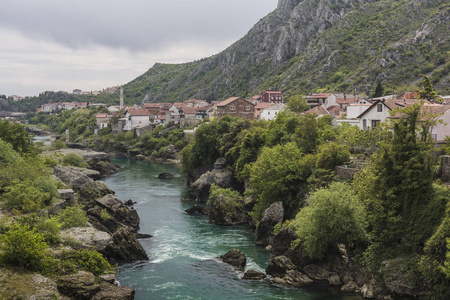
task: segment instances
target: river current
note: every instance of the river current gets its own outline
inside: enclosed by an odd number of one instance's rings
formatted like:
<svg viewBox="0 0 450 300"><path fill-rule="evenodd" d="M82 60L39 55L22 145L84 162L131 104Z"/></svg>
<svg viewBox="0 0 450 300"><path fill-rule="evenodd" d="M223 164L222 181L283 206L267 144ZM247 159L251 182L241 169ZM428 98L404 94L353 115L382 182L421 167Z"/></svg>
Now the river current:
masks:
<svg viewBox="0 0 450 300"><path fill-rule="evenodd" d="M153 238L140 240L150 259L145 262L128 263L119 265L118 279L121 285L130 286L136 289L135 300L160 299L299 299L305 300L316 299L345 300L362 298L351 296L344 296L336 289L325 286L315 286L305 289L276 287L267 283L241 280L243 273L236 271L216 258L234 248L238 248L247 255L247 269L263 271L267 266L270 255L253 243L253 234L245 227L224 227L211 224L206 216L190 216L183 212L194 203L185 203L180 200L187 197L186 181L175 166L124 159L113 159L112 163L119 164L123 168L117 173L103 180L124 201L130 199L137 202L134 206L141 219L140 232L153 235ZM174 173L175 178L171 180L158 180L157 175L164 172Z"/></svg>

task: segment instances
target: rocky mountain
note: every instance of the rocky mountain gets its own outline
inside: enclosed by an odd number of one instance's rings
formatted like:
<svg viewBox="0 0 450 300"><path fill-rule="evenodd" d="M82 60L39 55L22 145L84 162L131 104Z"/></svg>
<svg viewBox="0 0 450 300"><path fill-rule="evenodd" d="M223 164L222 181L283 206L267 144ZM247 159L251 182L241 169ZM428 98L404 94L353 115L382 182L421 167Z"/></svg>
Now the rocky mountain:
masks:
<svg viewBox="0 0 450 300"><path fill-rule="evenodd" d="M400 89L418 82L422 73L431 76L436 89L450 93L450 3L446 0L279 0L277 8L259 22L241 39L219 54L194 62L182 64L156 64L148 71L125 86L127 98L142 99L143 95L148 95L147 99L157 101L181 101L193 98L212 100L222 100L232 95L246 97L256 94L265 89L280 89L288 95L322 90L339 92L371 94L379 81L389 90Z"/></svg>

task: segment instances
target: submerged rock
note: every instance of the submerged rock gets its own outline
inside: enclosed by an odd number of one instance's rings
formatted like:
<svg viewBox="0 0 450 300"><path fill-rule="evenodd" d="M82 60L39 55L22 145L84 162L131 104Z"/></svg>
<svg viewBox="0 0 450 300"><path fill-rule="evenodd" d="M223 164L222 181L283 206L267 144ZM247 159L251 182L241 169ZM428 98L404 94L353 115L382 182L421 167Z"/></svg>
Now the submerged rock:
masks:
<svg viewBox="0 0 450 300"><path fill-rule="evenodd" d="M208 209L208 208L203 206L197 205L195 205L191 207L185 210L185 211L187 214L196 215L208 215L209 210Z"/></svg>
<svg viewBox="0 0 450 300"><path fill-rule="evenodd" d="M171 179L175 178L173 177L175 176L169 173L162 173L158 175L158 179L166 180Z"/></svg>
<svg viewBox="0 0 450 300"><path fill-rule="evenodd" d="M255 244L259 245L266 246L270 245L273 241L274 233L274 226L283 221L284 210L282 202L276 202L271 205L265 211L259 225L256 230L255 235Z"/></svg>
<svg viewBox="0 0 450 300"><path fill-rule="evenodd" d="M223 261L223 262L231 265L235 267L237 269L235 270L243 271L246 265L246 258L245 253L242 252L238 249L233 249L228 252L220 257Z"/></svg>
<svg viewBox="0 0 450 300"><path fill-rule="evenodd" d="M243 277L243 279L248 280L262 280L266 278L266 275L264 273L253 270L250 270L246 271Z"/></svg>

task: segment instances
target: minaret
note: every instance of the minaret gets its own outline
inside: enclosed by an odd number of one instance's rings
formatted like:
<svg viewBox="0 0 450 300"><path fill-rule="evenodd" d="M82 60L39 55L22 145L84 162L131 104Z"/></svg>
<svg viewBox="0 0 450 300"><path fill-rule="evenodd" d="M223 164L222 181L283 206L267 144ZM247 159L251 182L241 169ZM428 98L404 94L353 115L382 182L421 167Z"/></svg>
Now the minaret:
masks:
<svg viewBox="0 0 450 300"><path fill-rule="evenodd" d="M120 105L119 109L122 110L123 108L123 89L121 84L120 91Z"/></svg>

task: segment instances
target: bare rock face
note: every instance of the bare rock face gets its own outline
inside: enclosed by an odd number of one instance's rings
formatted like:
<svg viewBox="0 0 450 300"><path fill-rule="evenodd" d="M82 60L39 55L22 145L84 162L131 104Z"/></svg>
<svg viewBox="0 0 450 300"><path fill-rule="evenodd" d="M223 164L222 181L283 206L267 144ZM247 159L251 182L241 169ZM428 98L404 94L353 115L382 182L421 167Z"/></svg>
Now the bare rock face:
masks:
<svg viewBox="0 0 450 300"><path fill-rule="evenodd" d="M271 257L269 264L266 270L267 274L268 274L274 277L273 282L274 283L282 285L296 286L300 286L307 285L313 282L313 280L303 273L297 270L295 265L293 263L288 257L284 256L277 256L275 257Z"/></svg>
<svg viewBox="0 0 450 300"><path fill-rule="evenodd" d="M244 280L262 280L266 278L266 275L264 273L253 270L249 270L247 271L246 271L243 277Z"/></svg>
<svg viewBox="0 0 450 300"><path fill-rule="evenodd" d="M201 203L205 203L208 201L209 193L210 188L213 183L223 188L229 188L233 186L233 171L226 169L214 169L213 171L205 173L190 186L188 192L190 197Z"/></svg>
<svg viewBox="0 0 450 300"><path fill-rule="evenodd" d="M195 205L185 210L186 213L192 215L208 215L209 210L208 209L208 208L203 206L197 205Z"/></svg>
<svg viewBox="0 0 450 300"><path fill-rule="evenodd" d="M104 250L107 246L112 244L113 241L111 236L107 233L96 229L91 227L77 227L73 228L61 231L61 235L62 239L67 239L69 238L74 239L77 241L87 249L94 247L96 250L100 251Z"/></svg>
<svg viewBox="0 0 450 300"><path fill-rule="evenodd" d="M53 174L59 178L63 183L72 185L73 189L78 189L84 184L92 180L84 173L78 170L71 167L65 167L58 165L54 167Z"/></svg>
<svg viewBox="0 0 450 300"><path fill-rule="evenodd" d="M125 225L130 226L134 230L139 230L139 225L140 219L136 211L128 208L121 200L113 195L108 195L96 200L97 204L102 208L106 210L109 215L117 221Z"/></svg>
<svg viewBox="0 0 450 300"><path fill-rule="evenodd" d="M80 197L81 202L88 208L92 207L96 205L96 200L110 194L114 194L114 192L108 188L108 186L102 181L88 181L79 188L78 193Z"/></svg>
<svg viewBox="0 0 450 300"><path fill-rule="evenodd" d="M243 224L247 223L247 213L245 209L245 202L241 199L234 199L223 195L219 195L216 199L210 199L210 207L208 215L211 222L217 225L236 225Z"/></svg>
<svg viewBox="0 0 450 300"><path fill-rule="evenodd" d="M100 291L91 299L94 300L112 300L110 299L119 300L132 300L134 299L135 291L134 289L130 287L120 286L121 287L117 286L105 282L101 282L103 283L100 283Z"/></svg>
<svg viewBox="0 0 450 300"><path fill-rule="evenodd" d="M59 292L64 295L73 298L71 299L90 300L98 292L100 291L100 285L95 282L95 276L91 273L83 271L80 271L75 274L68 275L59 277L57 280L57 287Z"/></svg>
<svg viewBox="0 0 450 300"><path fill-rule="evenodd" d="M238 249L233 249L228 252L220 257L223 261L223 262L231 265L237 268L235 269L238 270L243 271L245 267L246 263L246 258L245 253L242 252Z"/></svg>
<svg viewBox="0 0 450 300"><path fill-rule="evenodd" d="M132 261L147 260L149 259L144 249L137 239L136 234L129 229L127 226L118 230L114 233L112 237L114 243L109 245L102 253L104 253L106 257L114 259L120 261Z"/></svg>
<svg viewBox="0 0 450 300"><path fill-rule="evenodd" d="M256 230L255 235L255 244L264 246L268 246L272 243L274 235L273 233L274 229L274 226L283 221L284 209L281 201L276 203L273 203L270 207L265 210L263 217L260 222Z"/></svg>

